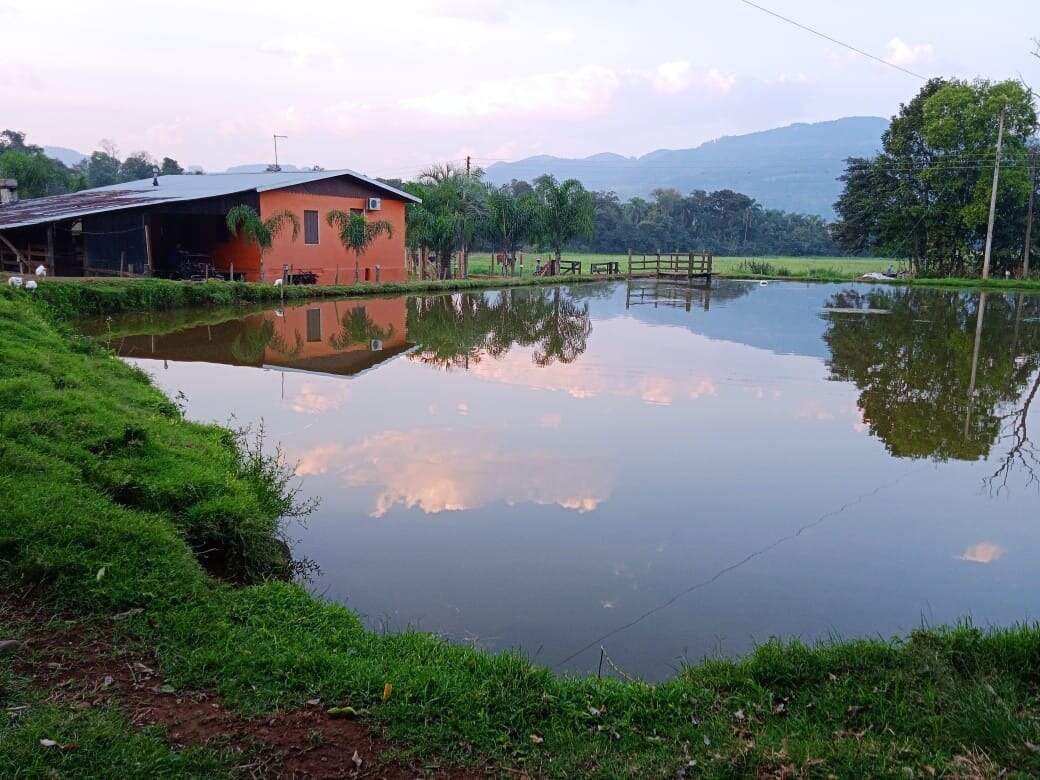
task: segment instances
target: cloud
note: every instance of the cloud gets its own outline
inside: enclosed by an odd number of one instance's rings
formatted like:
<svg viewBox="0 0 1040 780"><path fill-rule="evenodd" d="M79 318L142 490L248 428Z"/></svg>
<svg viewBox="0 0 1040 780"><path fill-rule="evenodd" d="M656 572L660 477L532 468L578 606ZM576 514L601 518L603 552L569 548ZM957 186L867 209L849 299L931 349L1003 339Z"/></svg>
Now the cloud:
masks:
<svg viewBox="0 0 1040 780"><path fill-rule="evenodd" d="M467 90L448 90L402 99L399 104L405 108L446 117L485 117L489 116L548 113L571 116L582 116L598 113L607 108L620 83L620 76L611 69L599 66L586 66L575 71L538 74L482 83Z"/></svg>
<svg viewBox="0 0 1040 780"><path fill-rule="evenodd" d="M713 67L703 71L697 71L688 60L681 60L660 64L650 78L655 90L665 94L676 94L695 86L704 89L725 94L731 91L736 82L736 76L731 74L725 74Z"/></svg>
<svg viewBox="0 0 1040 780"><path fill-rule="evenodd" d="M1000 559L1003 555L1005 551L1002 547L995 543L991 542L981 542L970 546L959 556L959 560L983 564L991 563Z"/></svg>
<svg viewBox="0 0 1040 780"><path fill-rule="evenodd" d="M931 62L934 58L934 46L928 43L916 44L909 44L895 36L887 45L887 59L896 65L905 66Z"/></svg>
<svg viewBox="0 0 1040 780"><path fill-rule="evenodd" d="M298 476L312 476L326 473L333 462L340 461L344 455L344 449L341 445L330 444L313 448L305 452L301 457L296 467L295 471Z"/></svg>
<svg viewBox="0 0 1040 780"><path fill-rule="evenodd" d="M336 444L321 445L302 454L296 472L300 476L335 473L350 487L372 486L378 490L370 516L381 518L397 506L417 508L427 514L474 509L491 503L555 505L581 514L592 512L609 497L613 476L612 464L596 457L565 457L550 452L501 450L498 435L487 431L418 429L385 431L365 438L361 443L348 447Z"/></svg>
<svg viewBox="0 0 1040 780"><path fill-rule="evenodd" d="M338 409L348 397L349 391L347 387L342 384L332 385L330 389L325 389L321 386L307 381L290 400L290 407L294 412L304 414L320 414Z"/></svg>

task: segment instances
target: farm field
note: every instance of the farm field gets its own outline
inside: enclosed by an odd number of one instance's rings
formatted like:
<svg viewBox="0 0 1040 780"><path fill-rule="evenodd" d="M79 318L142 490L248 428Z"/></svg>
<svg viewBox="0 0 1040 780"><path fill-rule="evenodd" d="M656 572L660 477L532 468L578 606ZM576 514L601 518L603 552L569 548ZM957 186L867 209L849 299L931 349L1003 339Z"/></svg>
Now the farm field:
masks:
<svg viewBox="0 0 1040 780"><path fill-rule="evenodd" d="M783 257L771 256L749 257L725 257L715 256L714 269L725 275L735 275L750 274L749 268L750 264L767 264L774 270L766 271L764 275L786 276L823 276L829 278L853 278L872 271L885 271L891 264L899 269L899 262L884 258L828 257ZM563 260L579 260L582 264L582 273L588 273L592 262L612 260L620 260L622 272L627 271L628 253L602 254L567 252L563 254ZM490 253L472 253L470 257L470 274L485 274L489 273ZM524 252L523 275L532 275L539 257L546 262L549 253Z"/></svg>

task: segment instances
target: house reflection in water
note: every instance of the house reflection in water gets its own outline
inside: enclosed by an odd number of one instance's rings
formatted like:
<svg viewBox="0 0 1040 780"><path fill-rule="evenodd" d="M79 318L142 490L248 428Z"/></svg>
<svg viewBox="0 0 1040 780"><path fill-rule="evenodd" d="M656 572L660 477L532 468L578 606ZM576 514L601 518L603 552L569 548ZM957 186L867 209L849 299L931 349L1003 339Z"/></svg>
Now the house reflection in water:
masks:
<svg viewBox="0 0 1040 780"><path fill-rule="evenodd" d="M294 370L344 376L354 375L407 351L405 298L356 301L329 301L290 306L209 324L190 325L161 335L131 335L114 339L111 346L123 357L156 359L180 362L200 362Z"/></svg>

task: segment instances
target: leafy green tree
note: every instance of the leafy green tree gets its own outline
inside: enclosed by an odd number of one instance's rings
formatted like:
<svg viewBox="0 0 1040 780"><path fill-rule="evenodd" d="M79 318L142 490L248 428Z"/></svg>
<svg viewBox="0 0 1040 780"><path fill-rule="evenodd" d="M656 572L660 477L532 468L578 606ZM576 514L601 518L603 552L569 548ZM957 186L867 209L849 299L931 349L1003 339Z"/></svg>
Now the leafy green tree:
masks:
<svg viewBox="0 0 1040 780"><path fill-rule="evenodd" d="M360 257L380 235L392 236L393 229L390 222L383 220L368 220L363 213L349 213L339 210L331 210L326 216L327 223L338 230L338 237L345 250L353 252L355 259L355 283L359 282L359 273Z"/></svg>
<svg viewBox="0 0 1040 780"><path fill-rule="evenodd" d="M250 206L240 205L231 209L226 216L226 226L232 236L241 236L258 248L260 281L264 282L264 257L273 245L274 240L288 228L291 232L291 241L296 242L300 232L300 222L294 213L288 210L278 211L265 220Z"/></svg>
<svg viewBox="0 0 1040 780"><path fill-rule="evenodd" d="M541 244L554 253L551 273L558 273L562 249L575 239L591 236L593 228L594 202L591 195L578 180L571 179L560 182L550 175L546 174L537 178L534 183L538 206L537 215L537 232Z"/></svg>
<svg viewBox="0 0 1040 780"><path fill-rule="evenodd" d="M160 169L160 175L180 175L185 173L184 169L175 159L168 157L164 157L159 167Z"/></svg>
<svg viewBox="0 0 1040 780"><path fill-rule="evenodd" d="M59 194L81 188L79 180L70 169L58 160L47 156L41 147L26 143L26 133L8 129L0 132L0 178L17 179L19 196L23 198L31 198Z"/></svg>
<svg viewBox="0 0 1040 780"><path fill-rule="evenodd" d="M77 169L82 173L89 188L107 186L119 183L121 179L121 164L119 159L109 152L99 150L93 152L88 158L77 165Z"/></svg>
<svg viewBox="0 0 1040 780"><path fill-rule="evenodd" d="M140 151L131 154L121 162L119 170L119 177L121 181L126 182L152 178L158 167L154 159L146 152Z"/></svg>
<svg viewBox="0 0 1040 780"><path fill-rule="evenodd" d="M987 223L999 116L1004 110L1005 130L994 244L994 270L1012 270L1020 256L1029 185L1027 142L1037 132L1038 122L1033 95L1018 82L968 82L933 79L894 118L882 141L882 152L873 159L849 159L842 194L835 207L840 217L832 232L839 245L852 252L877 251L909 258L912 269L926 275L976 274L980 269Z"/></svg>

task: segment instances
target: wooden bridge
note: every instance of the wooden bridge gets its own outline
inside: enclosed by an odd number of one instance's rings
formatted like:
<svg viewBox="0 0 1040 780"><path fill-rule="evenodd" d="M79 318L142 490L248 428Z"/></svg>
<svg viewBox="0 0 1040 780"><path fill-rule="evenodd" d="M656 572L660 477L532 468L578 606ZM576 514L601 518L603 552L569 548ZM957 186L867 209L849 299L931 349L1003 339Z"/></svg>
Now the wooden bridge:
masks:
<svg viewBox="0 0 1040 780"><path fill-rule="evenodd" d="M713 254L708 252L664 253L658 252L652 255L643 255L637 258L630 250L628 277L653 275L660 279L668 279L677 281L692 282L696 280L710 284L713 277L717 275L713 270Z"/></svg>

